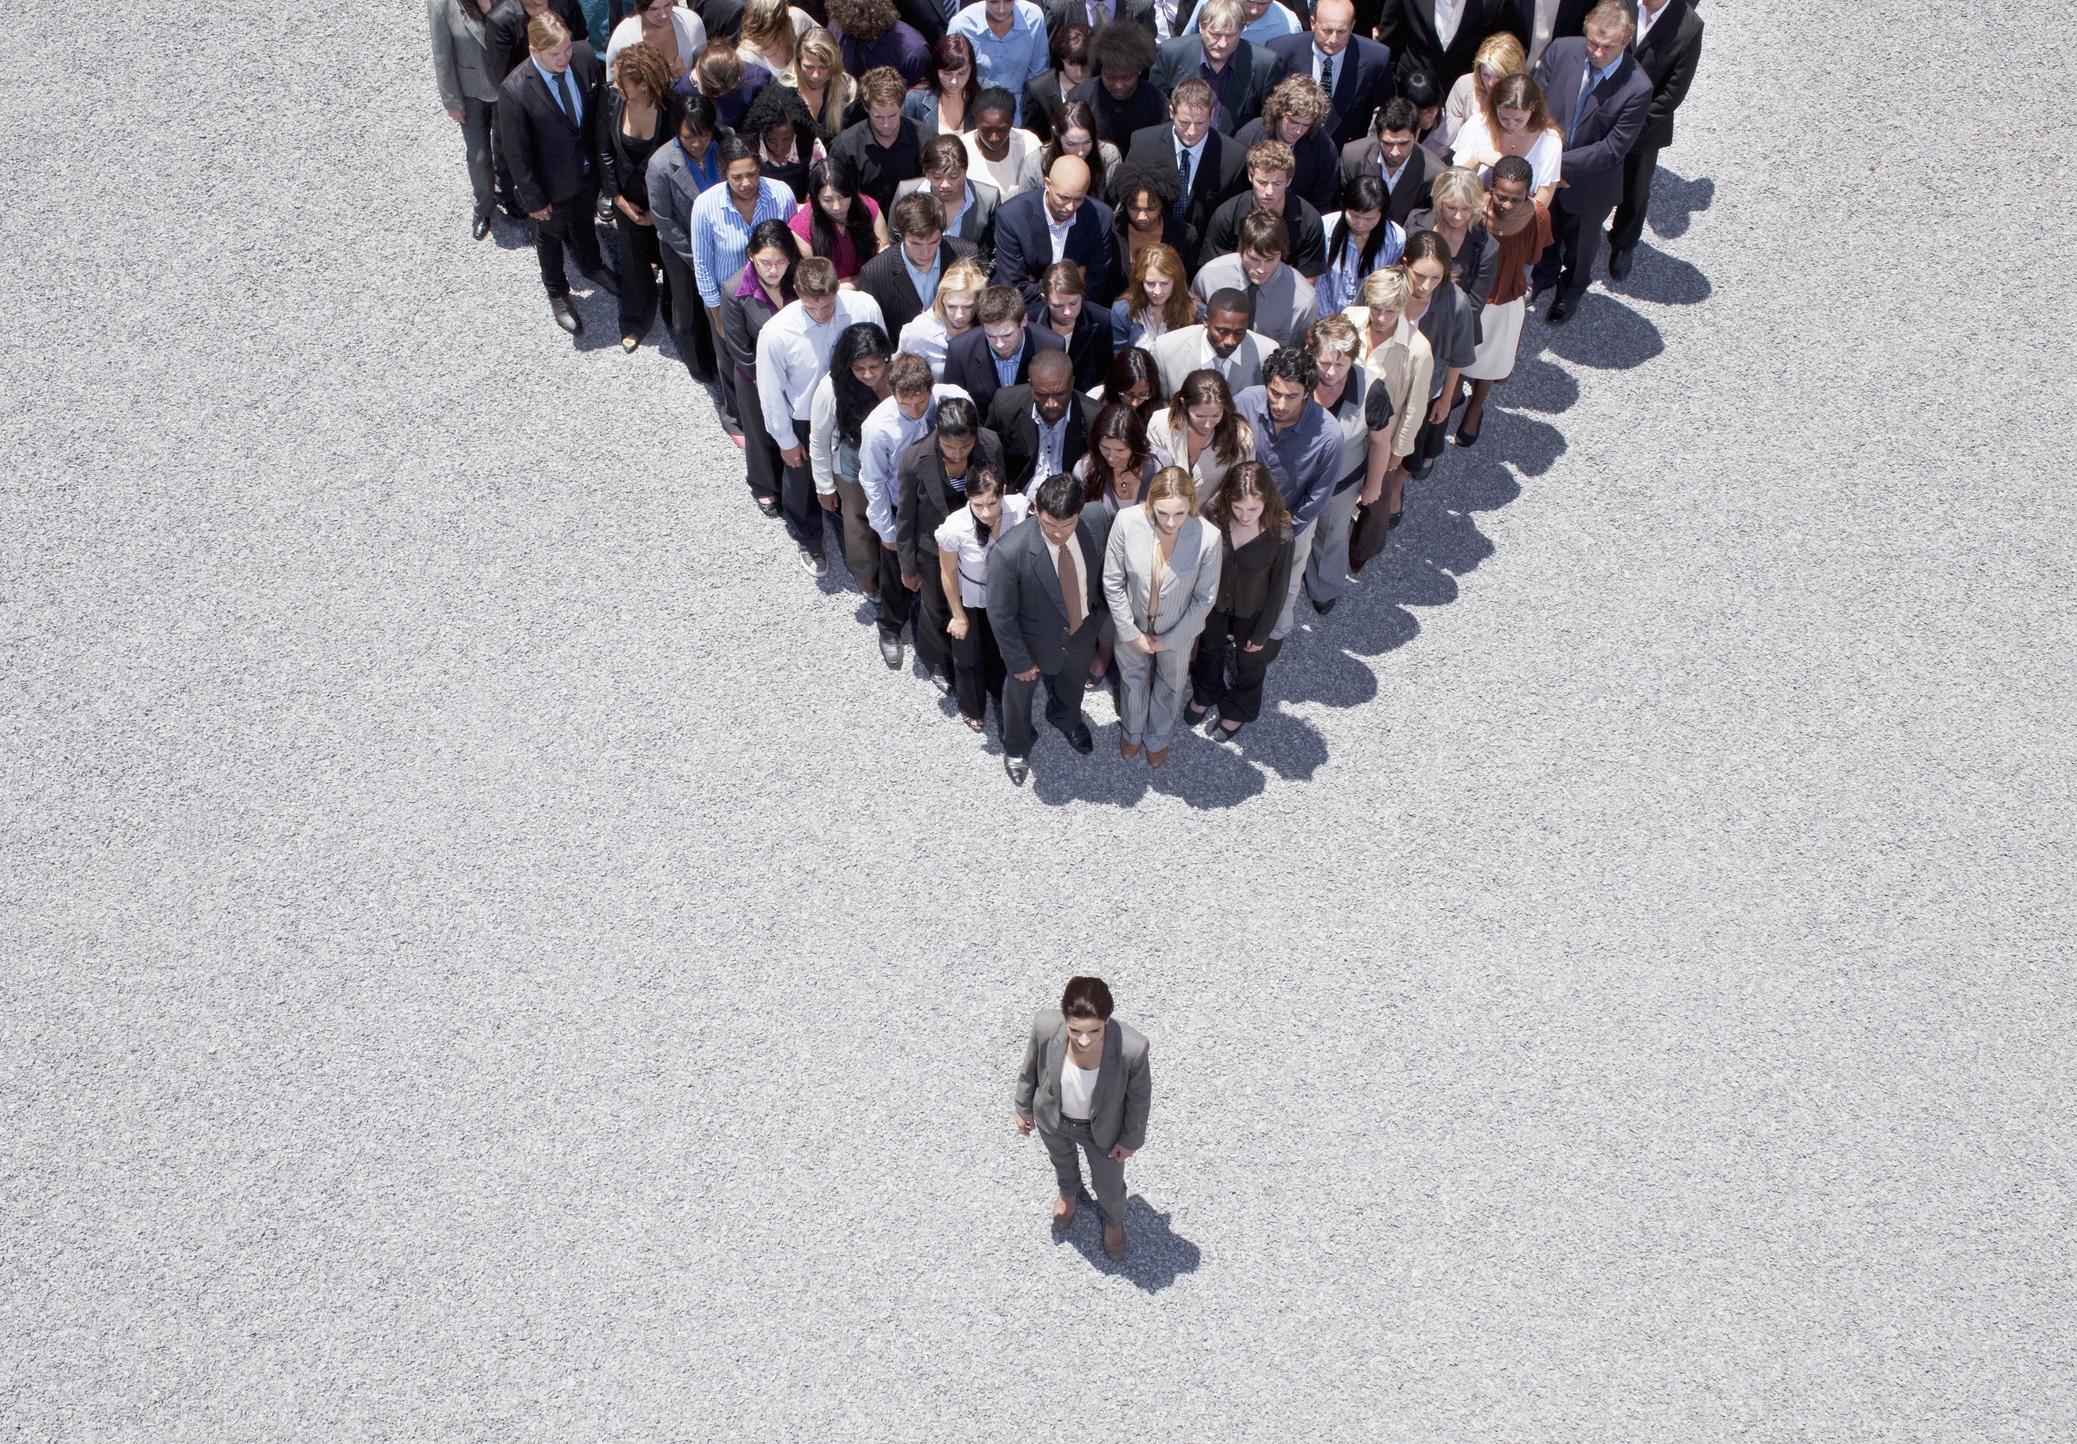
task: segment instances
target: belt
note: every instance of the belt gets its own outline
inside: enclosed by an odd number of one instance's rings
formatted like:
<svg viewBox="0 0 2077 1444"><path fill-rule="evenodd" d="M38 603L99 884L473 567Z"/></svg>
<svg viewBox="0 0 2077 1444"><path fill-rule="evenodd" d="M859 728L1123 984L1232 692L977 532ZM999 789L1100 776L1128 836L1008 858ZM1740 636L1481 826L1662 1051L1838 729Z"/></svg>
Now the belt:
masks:
<svg viewBox="0 0 2077 1444"><path fill-rule="evenodd" d="M1092 1118L1075 1118L1062 1115L1063 1124L1089 1127L1093 1122Z"/></svg>

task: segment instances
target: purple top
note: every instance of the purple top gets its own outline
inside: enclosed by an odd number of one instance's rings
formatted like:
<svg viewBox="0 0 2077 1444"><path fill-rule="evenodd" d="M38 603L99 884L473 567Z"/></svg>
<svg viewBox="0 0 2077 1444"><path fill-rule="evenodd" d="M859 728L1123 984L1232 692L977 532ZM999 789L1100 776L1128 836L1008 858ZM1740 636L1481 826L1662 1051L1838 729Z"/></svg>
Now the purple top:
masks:
<svg viewBox="0 0 2077 1444"><path fill-rule="evenodd" d="M912 88L924 81L930 66L930 46L917 31L903 22L897 21L891 30L873 42L862 43L849 36L838 35L848 71L854 75L863 75L866 71L882 66L892 66L903 74L906 84Z"/></svg>

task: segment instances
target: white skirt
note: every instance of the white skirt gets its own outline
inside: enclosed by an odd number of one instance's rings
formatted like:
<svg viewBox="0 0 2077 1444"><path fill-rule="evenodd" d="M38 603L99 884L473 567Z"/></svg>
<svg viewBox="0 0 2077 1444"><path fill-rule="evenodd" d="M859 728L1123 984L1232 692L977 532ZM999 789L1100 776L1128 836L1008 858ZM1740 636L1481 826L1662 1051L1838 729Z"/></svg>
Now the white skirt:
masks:
<svg viewBox="0 0 2077 1444"><path fill-rule="evenodd" d="M1527 299L1525 295L1502 305L1485 307L1478 318L1485 338L1477 345L1474 362L1461 373L1466 380L1503 381L1510 375L1514 365L1519 341L1524 325Z"/></svg>

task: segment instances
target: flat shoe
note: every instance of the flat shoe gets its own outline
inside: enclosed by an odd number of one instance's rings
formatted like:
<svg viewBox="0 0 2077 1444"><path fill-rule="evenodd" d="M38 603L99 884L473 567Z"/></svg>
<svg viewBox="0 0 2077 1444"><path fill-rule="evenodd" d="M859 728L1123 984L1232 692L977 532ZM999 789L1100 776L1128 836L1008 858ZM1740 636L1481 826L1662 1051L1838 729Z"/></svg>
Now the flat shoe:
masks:
<svg viewBox="0 0 2077 1444"><path fill-rule="evenodd" d="M1121 1261L1126 1253L1126 1236L1123 1226L1114 1229L1106 1226L1104 1230L1104 1250L1107 1257L1114 1262Z"/></svg>
<svg viewBox="0 0 2077 1444"><path fill-rule="evenodd" d="M1455 445L1461 448L1468 448L1476 443L1481 433L1482 428L1472 428L1467 432L1461 425L1455 436Z"/></svg>
<svg viewBox="0 0 2077 1444"><path fill-rule="evenodd" d="M780 505L776 498L759 496L754 498L755 504L762 514L769 519L778 519L782 514Z"/></svg>
<svg viewBox="0 0 2077 1444"><path fill-rule="evenodd" d="M968 728L977 733L985 731L986 725L985 720L980 718L963 717L962 719Z"/></svg>
<svg viewBox="0 0 2077 1444"><path fill-rule="evenodd" d="M639 349L640 337L629 335L623 335L620 343L625 353L631 354Z"/></svg>
<svg viewBox="0 0 2077 1444"><path fill-rule="evenodd" d="M1225 720L1223 718L1214 731L1219 740L1230 741L1234 739L1246 724L1239 724L1229 727L1225 725Z"/></svg>

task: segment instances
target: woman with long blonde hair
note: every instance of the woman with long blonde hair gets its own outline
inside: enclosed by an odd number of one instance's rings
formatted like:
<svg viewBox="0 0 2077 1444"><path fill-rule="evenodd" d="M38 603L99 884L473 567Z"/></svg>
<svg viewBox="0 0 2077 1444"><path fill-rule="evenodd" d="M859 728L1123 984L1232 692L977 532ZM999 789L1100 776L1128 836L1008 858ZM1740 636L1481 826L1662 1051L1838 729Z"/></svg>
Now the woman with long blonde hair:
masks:
<svg viewBox="0 0 2077 1444"><path fill-rule="evenodd" d="M1368 277L1359 296L1361 304L1344 313L1357 328L1363 351L1363 366L1373 386L1383 386L1392 405L1391 462L1383 478L1366 481L1359 498L1360 511L1352 532L1350 564L1353 572L1384 547L1386 533L1400 521L1407 457L1411 454L1427 415L1434 359L1428 340L1403 315L1413 295L1413 283L1405 269L1392 267Z"/></svg>
<svg viewBox="0 0 2077 1444"><path fill-rule="evenodd" d="M1180 718L1191 650L1217 595L1222 551L1221 534L1201 517L1196 487L1189 473L1177 466L1159 471L1147 486L1142 504L1121 509L1110 531L1104 567L1104 589L1116 635L1116 667L1119 680L1120 754L1129 761L1144 748L1151 767L1164 765Z"/></svg>
<svg viewBox="0 0 2077 1444"><path fill-rule="evenodd" d="M934 379L942 382L948 345L976 325L976 310L981 293L987 289L987 275L976 261L968 256L952 264L941 278L931 306L906 324L900 333L898 350L920 356L930 365Z"/></svg>
<svg viewBox="0 0 2077 1444"><path fill-rule="evenodd" d="M833 34L819 25L801 33L796 41L793 62L778 74L778 81L795 89L807 104L824 136L835 137L845 129L845 114L857 98L857 81L845 71L841 47Z"/></svg>
<svg viewBox="0 0 2077 1444"><path fill-rule="evenodd" d="M1448 94L1440 123L1446 139L1454 142L1464 125L1485 106L1490 91L1504 79L1529 73L1527 56L1520 39L1504 30L1487 37L1476 53L1473 68L1457 79Z"/></svg>

